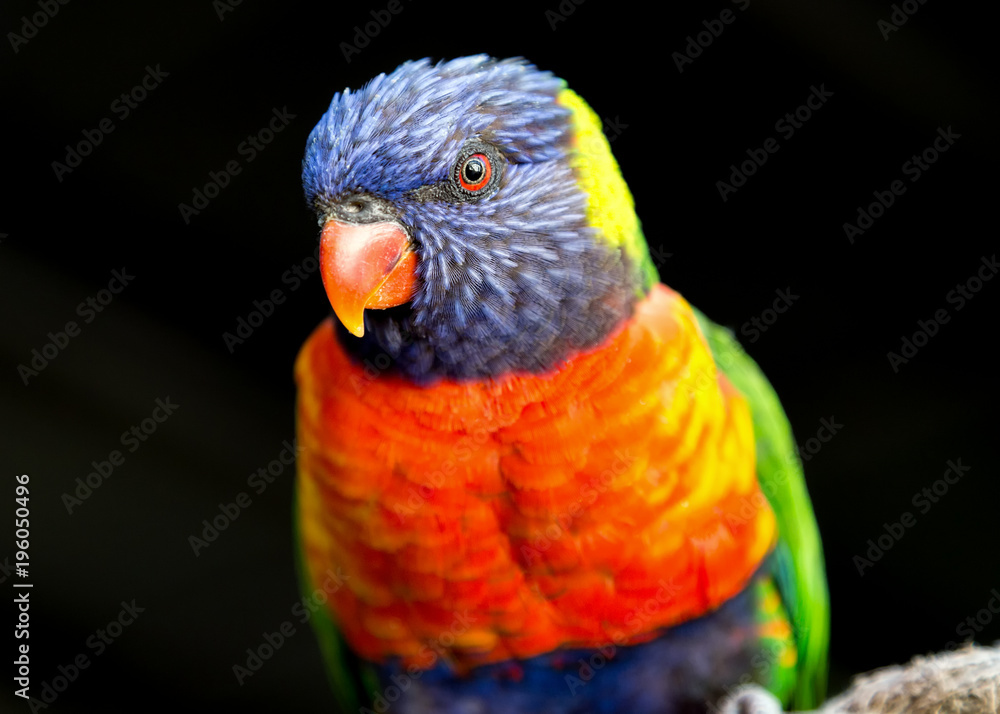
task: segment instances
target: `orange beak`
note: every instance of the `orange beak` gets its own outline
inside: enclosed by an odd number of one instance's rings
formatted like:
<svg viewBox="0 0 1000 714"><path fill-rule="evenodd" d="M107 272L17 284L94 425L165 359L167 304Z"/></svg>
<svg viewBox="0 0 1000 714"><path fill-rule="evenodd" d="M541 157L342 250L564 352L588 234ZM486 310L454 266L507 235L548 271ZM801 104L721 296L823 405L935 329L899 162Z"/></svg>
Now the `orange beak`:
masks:
<svg viewBox="0 0 1000 714"><path fill-rule="evenodd" d="M364 334L364 310L389 308L406 303L413 297L416 289L416 255L411 249L408 235L398 223L386 222L363 224L344 223L330 219L323 227L320 244L320 266L325 289L334 311L346 329L359 338Z"/></svg>

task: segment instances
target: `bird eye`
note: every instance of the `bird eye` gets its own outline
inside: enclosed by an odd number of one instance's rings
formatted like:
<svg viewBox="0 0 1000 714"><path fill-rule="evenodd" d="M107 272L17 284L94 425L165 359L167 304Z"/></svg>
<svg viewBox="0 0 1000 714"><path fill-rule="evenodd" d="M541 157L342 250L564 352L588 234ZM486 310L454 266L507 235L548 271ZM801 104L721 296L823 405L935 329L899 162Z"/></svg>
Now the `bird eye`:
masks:
<svg viewBox="0 0 1000 714"><path fill-rule="evenodd" d="M458 182L462 189L471 192L478 192L489 184L492 174L492 166L489 158L485 154L477 153L469 156L460 164L458 174Z"/></svg>
<svg viewBox="0 0 1000 714"><path fill-rule="evenodd" d="M477 202L492 196L499 190L504 179L506 163L504 156L496 146L478 139L471 139L464 144L456 156L449 177L444 183L420 187L418 197L422 200L434 200L443 198L455 202Z"/></svg>

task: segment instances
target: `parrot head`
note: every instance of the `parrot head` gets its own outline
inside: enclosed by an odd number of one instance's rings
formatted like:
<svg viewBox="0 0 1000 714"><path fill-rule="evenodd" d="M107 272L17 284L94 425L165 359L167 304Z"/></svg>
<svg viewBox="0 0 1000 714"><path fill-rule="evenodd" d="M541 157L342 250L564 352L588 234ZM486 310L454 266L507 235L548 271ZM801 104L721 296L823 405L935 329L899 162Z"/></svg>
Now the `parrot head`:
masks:
<svg viewBox="0 0 1000 714"><path fill-rule="evenodd" d="M553 369L575 352L599 345L625 321L656 278L629 194L594 112L560 80L521 59L496 60L482 55L433 64L427 59L403 64L391 74L380 74L360 90L339 92L308 138L302 176L307 201L320 220L320 270L330 302L343 327L343 342L356 356L387 354L403 374L415 380L488 378L516 372L540 373Z"/></svg>

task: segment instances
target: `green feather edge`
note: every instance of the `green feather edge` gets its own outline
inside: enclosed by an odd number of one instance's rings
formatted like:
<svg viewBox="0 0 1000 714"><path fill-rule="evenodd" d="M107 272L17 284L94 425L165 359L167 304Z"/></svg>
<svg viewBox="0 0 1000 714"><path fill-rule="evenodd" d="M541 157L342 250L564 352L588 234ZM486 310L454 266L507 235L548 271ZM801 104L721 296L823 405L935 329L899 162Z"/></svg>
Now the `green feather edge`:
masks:
<svg viewBox="0 0 1000 714"><path fill-rule="evenodd" d="M327 673L338 711L344 714L352 714L359 711L361 706L370 702L359 702L359 688L374 692L378 687L376 675L370 666L361 664L349 650L345 641L330 616L326 608L321 606L312 612L311 621L318 640L325 664ZM317 589L310 579L301 540L301 531L299 523L298 492L296 488L293 504L293 514L296 569L302 594L307 597ZM357 670L357 678L351 674Z"/></svg>
<svg viewBox="0 0 1000 714"><path fill-rule="evenodd" d="M798 680L792 704L797 709L813 709L824 701L827 681L827 653L829 641L829 603L821 541L789 423L775 392L755 362L746 353L730 331L713 323L696 310L696 314L717 365L733 385L747 398L752 415L757 455L757 470L759 481L775 513L779 529L775 578L792 623L799 656Z"/></svg>

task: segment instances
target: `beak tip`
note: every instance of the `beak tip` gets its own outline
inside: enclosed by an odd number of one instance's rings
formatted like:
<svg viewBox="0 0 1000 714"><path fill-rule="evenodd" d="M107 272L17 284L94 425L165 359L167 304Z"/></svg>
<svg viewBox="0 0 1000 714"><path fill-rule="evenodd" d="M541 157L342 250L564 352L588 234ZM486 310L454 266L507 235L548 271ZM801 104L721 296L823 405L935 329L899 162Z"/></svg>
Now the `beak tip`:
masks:
<svg viewBox="0 0 1000 714"><path fill-rule="evenodd" d="M356 337L360 338L365 334L363 306L353 309L346 310L340 306L335 306L334 311L336 318L344 327L349 332Z"/></svg>
<svg viewBox="0 0 1000 714"><path fill-rule="evenodd" d="M320 241L320 265L325 291L338 319L351 334L359 338L364 337L364 311L369 308L382 309L403 304L412 297L415 284L416 255L408 248L409 236L400 224L392 222L383 222L357 225L344 223L332 219L325 222Z"/></svg>

